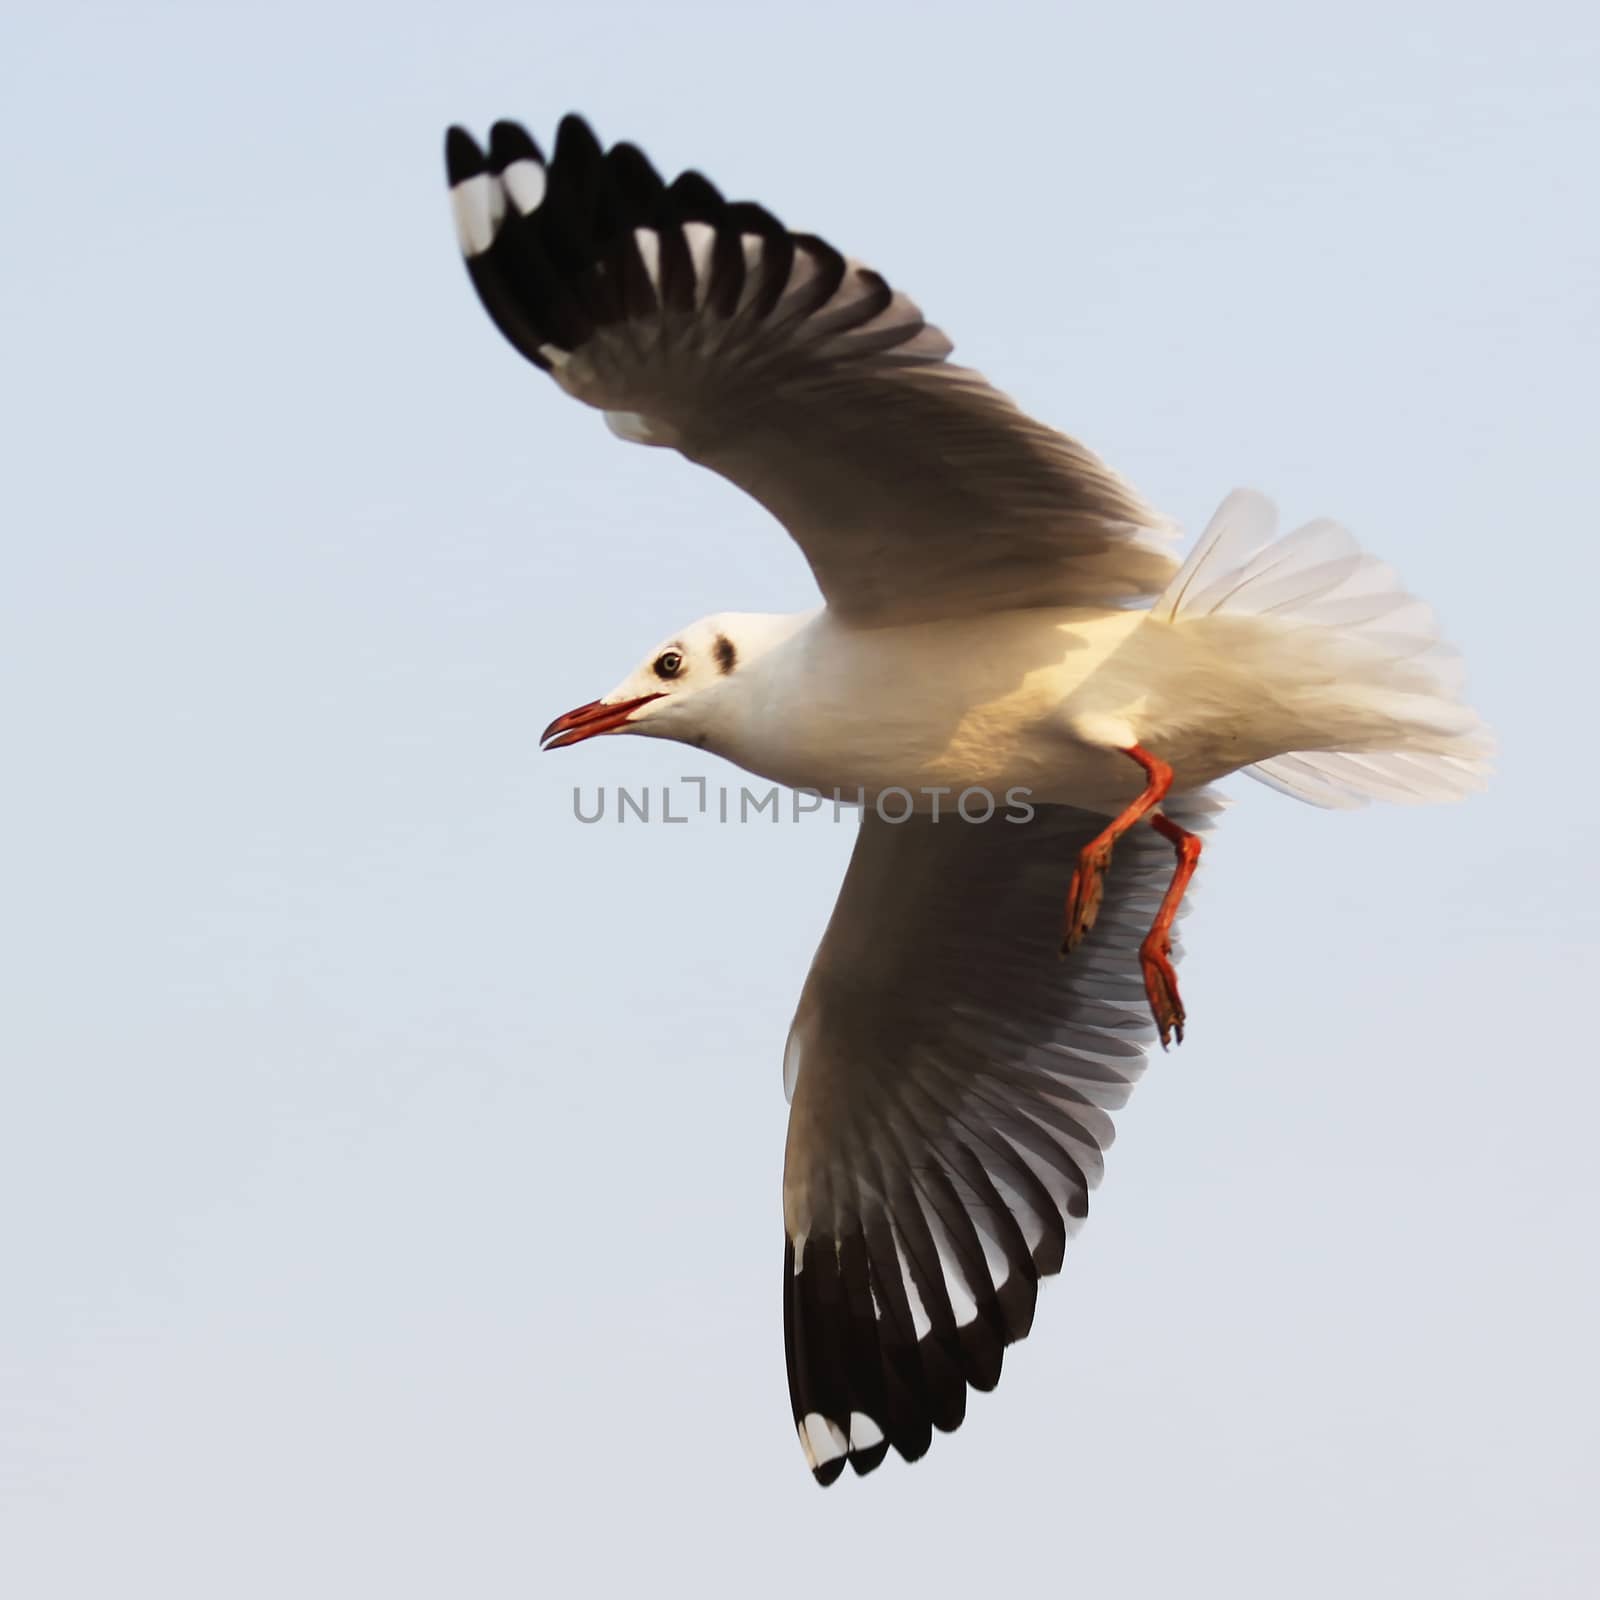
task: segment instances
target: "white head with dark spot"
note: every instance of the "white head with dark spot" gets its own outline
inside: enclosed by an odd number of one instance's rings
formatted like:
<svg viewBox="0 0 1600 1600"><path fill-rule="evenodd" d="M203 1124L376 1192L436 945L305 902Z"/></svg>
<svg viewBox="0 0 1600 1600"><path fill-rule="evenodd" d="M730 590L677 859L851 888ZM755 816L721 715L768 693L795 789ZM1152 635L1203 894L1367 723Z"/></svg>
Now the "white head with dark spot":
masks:
<svg viewBox="0 0 1600 1600"><path fill-rule="evenodd" d="M741 673L769 651L784 642L807 620L807 615L721 613L700 620L658 644L632 673L605 696L558 717L545 729L540 741L546 749L565 748L602 733L631 732L703 746Z"/></svg>

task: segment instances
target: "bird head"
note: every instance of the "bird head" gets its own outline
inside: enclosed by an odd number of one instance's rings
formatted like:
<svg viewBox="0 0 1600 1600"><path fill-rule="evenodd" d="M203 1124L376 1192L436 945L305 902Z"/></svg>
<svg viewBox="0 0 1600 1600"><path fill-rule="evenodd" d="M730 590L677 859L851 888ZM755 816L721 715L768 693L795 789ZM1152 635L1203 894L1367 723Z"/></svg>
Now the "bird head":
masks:
<svg viewBox="0 0 1600 1600"><path fill-rule="evenodd" d="M540 737L546 750L568 747L599 734L629 732L699 744L718 705L740 673L791 633L804 617L725 613L704 618L659 643L623 681L606 695L554 719Z"/></svg>

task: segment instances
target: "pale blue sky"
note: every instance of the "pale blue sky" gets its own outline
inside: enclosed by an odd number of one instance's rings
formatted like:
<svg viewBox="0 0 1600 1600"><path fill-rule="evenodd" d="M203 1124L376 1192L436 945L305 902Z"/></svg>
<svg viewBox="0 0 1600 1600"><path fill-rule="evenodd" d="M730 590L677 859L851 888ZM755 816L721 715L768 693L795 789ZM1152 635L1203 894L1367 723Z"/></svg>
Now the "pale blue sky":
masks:
<svg viewBox="0 0 1600 1600"><path fill-rule="evenodd" d="M5 250L0 273L5 788L0 974L0 1589L21 1597L349 1596L1081 1592L1099 1597L1586 1596L1596 1591L1597 1089L1592 1068L1600 835L1593 820L1600 25L1585 5L942 5L45 5L14 0L0 29ZM456 255L441 180L442 127L518 115L544 137L568 108L849 248L913 292L972 364L1104 453L1192 531L1236 482L1267 489L1291 518L1338 515L1440 609L1503 748L1494 788L1461 809L1322 814L1248 785L1220 830L1187 933L1191 1040L1154 1066L1128 1112L1092 1217L1000 1387L919 1465L816 1491L789 1426L780 1323L781 1039L851 841L848 825L584 829L569 819L571 785L725 774L712 759L637 740L541 757L537 730L616 681L657 637L705 611L809 606L805 566L757 508L668 455L624 448L505 348L475 303Z"/></svg>

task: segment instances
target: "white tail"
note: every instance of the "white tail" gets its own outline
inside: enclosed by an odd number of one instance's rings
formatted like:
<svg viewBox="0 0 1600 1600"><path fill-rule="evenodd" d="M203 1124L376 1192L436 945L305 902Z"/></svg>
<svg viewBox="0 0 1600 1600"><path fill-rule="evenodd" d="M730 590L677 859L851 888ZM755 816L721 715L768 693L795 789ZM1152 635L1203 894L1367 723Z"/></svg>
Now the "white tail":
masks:
<svg viewBox="0 0 1600 1600"><path fill-rule="evenodd" d="M1346 529L1321 519L1274 541L1277 514L1271 502L1255 491L1238 490L1225 500L1152 612L1158 619L1178 624L1210 617L1273 619L1295 643L1296 697L1366 712L1349 720L1352 746L1297 750L1241 769L1264 784L1316 805L1348 809L1375 799L1417 803L1458 798L1483 785L1492 743L1479 718L1460 698L1463 674L1458 656L1441 638L1430 607L1406 591L1392 568L1362 551ZM1343 725L1337 714L1326 725Z"/></svg>

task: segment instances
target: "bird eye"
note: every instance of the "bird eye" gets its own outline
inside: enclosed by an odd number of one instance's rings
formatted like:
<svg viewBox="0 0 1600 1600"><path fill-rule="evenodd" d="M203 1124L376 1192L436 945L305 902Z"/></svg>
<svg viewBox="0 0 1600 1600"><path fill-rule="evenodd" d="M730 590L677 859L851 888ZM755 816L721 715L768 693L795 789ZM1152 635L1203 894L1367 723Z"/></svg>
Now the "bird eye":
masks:
<svg viewBox="0 0 1600 1600"><path fill-rule="evenodd" d="M666 650L654 662L655 674L664 679L672 679L679 675L683 667L683 656L678 650Z"/></svg>

